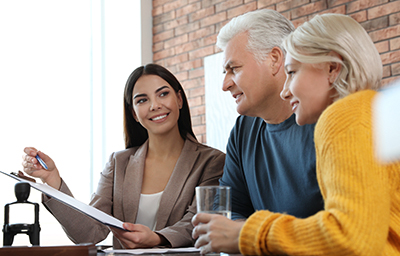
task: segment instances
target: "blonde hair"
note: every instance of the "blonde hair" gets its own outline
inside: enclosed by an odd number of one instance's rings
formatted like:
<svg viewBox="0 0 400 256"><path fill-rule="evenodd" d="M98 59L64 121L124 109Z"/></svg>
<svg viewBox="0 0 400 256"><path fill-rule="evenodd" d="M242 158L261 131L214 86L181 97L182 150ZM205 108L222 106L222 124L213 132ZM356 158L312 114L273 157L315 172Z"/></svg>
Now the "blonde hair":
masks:
<svg viewBox="0 0 400 256"><path fill-rule="evenodd" d="M337 92L337 98L341 98L360 90L369 89L377 90L381 86L382 72L382 63L378 52L373 42L361 25L349 16L338 14L325 14L315 16L314 18L300 26L284 40L283 45L284 49L295 59L300 62L313 64L325 62L335 62L342 65L341 71L332 86ZM342 59L328 55L332 51L340 55Z"/></svg>
<svg viewBox="0 0 400 256"><path fill-rule="evenodd" d="M217 37L217 41L216 46L225 51L226 46L230 40L238 34L244 32L248 32L248 39L247 50L254 54L256 61L263 61L274 47L281 47L282 42L286 36L294 30L293 24L279 12L269 9L262 9L243 14L234 18L221 29Z"/></svg>

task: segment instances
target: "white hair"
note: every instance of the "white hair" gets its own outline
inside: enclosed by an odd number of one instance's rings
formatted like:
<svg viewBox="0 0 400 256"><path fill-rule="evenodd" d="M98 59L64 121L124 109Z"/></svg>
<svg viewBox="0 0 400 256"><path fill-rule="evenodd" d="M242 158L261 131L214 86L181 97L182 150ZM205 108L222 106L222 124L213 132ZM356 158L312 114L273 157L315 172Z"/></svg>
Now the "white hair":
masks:
<svg viewBox="0 0 400 256"><path fill-rule="evenodd" d="M244 32L248 32L248 40L247 49L254 54L256 60L261 61L265 60L269 52L275 47L281 48L282 40L295 29L291 22L278 12L270 9L264 9L260 10L249 12L234 18L221 29L218 35L216 44L220 49L225 50L226 46L230 40L238 34Z"/></svg>
<svg viewBox="0 0 400 256"><path fill-rule="evenodd" d="M336 98L341 98L360 90L367 89L377 89L381 86L382 74L382 62L376 47L367 33L360 24L350 17L342 14L330 14L317 15L309 21L300 26L284 40L283 45L284 49L295 59L300 62L316 64L326 62L334 62L342 65L341 71L332 86L337 92ZM342 59L327 54L333 51L340 55Z"/></svg>

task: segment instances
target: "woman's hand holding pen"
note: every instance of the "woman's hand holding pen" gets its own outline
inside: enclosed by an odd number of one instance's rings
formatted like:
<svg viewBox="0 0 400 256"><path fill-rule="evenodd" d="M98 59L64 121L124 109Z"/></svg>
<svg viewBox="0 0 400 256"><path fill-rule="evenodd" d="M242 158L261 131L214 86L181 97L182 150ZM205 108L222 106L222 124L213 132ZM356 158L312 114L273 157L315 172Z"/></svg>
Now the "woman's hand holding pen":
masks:
<svg viewBox="0 0 400 256"><path fill-rule="evenodd" d="M27 147L24 149L25 155L21 158L23 158L22 167L23 165L23 171L27 174L33 177L41 179L43 183L47 183L50 186L56 189L59 189L61 185L61 178L53 160L48 156L42 152L32 147ZM36 156L39 156L44 162L44 166L46 166L47 170L40 164Z"/></svg>

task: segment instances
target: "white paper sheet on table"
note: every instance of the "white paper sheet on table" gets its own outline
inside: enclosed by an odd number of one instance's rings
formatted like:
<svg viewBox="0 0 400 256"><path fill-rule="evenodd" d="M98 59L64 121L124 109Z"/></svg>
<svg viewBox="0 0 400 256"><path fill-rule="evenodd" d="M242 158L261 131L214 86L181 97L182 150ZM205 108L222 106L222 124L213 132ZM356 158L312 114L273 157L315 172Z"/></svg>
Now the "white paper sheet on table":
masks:
<svg viewBox="0 0 400 256"><path fill-rule="evenodd" d="M30 186L55 199L77 210L82 213L83 213L92 218L108 226L119 228L125 230L123 227L123 222L91 206L81 202L74 198L45 184L37 183L26 180L12 174L10 174L0 171L2 173L10 177L20 181L29 182Z"/></svg>
<svg viewBox="0 0 400 256"><path fill-rule="evenodd" d="M193 247L185 247L183 248L159 248L139 249L108 249L104 250L104 252L109 253L116 253L135 254L157 254L168 253L175 252L173 253L186 252L200 252L200 249Z"/></svg>

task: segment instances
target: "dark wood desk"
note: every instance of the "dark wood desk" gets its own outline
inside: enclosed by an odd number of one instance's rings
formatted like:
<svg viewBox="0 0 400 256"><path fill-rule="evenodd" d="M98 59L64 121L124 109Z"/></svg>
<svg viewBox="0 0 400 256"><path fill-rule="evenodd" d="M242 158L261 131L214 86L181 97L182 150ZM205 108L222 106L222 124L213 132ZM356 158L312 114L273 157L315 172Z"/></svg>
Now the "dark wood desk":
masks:
<svg viewBox="0 0 400 256"><path fill-rule="evenodd" d="M139 256L206 256L204 255L203 255L198 252L191 252L189 253L171 253L153 254L139 254ZM135 256L134 254L120 253L109 253L99 252L98 251L97 256L107 256L116 255L121 256L119 255L130 256Z"/></svg>

